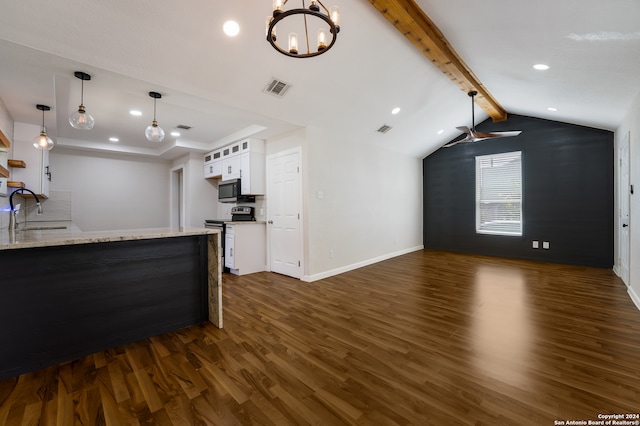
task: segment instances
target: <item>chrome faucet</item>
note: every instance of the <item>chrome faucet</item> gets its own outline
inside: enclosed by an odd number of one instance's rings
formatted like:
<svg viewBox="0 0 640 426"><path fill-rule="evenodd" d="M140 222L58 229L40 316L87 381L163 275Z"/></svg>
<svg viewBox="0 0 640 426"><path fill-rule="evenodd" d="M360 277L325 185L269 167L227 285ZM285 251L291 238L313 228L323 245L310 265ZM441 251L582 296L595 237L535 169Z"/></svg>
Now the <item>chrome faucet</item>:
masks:
<svg viewBox="0 0 640 426"><path fill-rule="evenodd" d="M18 188L10 195L9 200L10 204L9 221L9 228L8 226L9 231L15 231L17 227L17 217L19 209L14 209L13 198L16 193L26 191L30 193L34 196L36 203L37 210L36 213L37 215L41 215L43 211L40 201L37 195L32 191L28 189L24 188Z"/></svg>

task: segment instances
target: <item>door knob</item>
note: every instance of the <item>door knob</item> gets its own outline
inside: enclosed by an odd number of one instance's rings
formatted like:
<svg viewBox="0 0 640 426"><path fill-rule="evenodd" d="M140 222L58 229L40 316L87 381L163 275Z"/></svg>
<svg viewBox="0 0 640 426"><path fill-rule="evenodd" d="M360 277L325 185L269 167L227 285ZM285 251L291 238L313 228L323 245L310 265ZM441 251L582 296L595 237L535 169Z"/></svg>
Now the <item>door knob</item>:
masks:
<svg viewBox="0 0 640 426"><path fill-rule="evenodd" d="M266 223L271 224L273 224L273 222L274 221L270 220Z"/></svg>

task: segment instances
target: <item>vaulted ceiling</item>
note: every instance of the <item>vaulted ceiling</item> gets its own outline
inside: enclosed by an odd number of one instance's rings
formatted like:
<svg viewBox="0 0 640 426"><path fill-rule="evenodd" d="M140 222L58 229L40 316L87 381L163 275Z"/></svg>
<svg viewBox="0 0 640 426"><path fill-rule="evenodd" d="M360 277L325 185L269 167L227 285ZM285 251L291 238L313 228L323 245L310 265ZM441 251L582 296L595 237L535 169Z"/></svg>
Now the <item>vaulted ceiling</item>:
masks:
<svg viewBox="0 0 640 426"><path fill-rule="evenodd" d="M288 58L274 51L264 38L265 18L271 11L271 1L233 2L190 1L189 6L168 0L89 2L78 0L21 1L3 3L0 24L0 97L14 120L40 125L41 113L35 107L39 102L54 107L46 118L47 128L61 146L173 158L189 151L203 152L244 136L268 138L301 126L323 126L363 145L374 144L422 158L460 134L454 127L472 125L467 90L472 87L479 91L476 123L489 116L500 121L506 114L520 114L615 130L640 89L640 2L634 0L597 1L593 0L542 0L535 2L451 0L333 0L342 10L341 32L333 49L313 59ZM80 81L73 77L73 71L86 71L94 77L84 85L84 103L97 122L92 131L71 129L66 118L80 103ZM164 94L157 106L159 123L168 132L179 125L192 126L178 137L169 136L159 145L146 141L143 130L152 120L153 104L149 90ZM274 77L292 85L282 99L262 91ZM224 36L221 25L230 18L239 22L242 31L235 39ZM536 71L531 67L538 62L550 65L548 71ZM143 111L143 117L129 116L130 108ZM375 131L384 124L392 128L384 134ZM394 106L402 108L398 115L390 114ZM108 142L115 135L120 142Z"/></svg>

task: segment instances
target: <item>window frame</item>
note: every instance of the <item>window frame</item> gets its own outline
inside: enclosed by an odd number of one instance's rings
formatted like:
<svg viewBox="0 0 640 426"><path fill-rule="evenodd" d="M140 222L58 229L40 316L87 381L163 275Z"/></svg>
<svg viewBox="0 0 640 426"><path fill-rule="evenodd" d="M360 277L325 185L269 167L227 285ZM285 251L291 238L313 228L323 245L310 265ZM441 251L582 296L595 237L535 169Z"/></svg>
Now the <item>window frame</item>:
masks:
<svg viewBox="0 0 640 426"><path fill-rule="evenodd" d="M484 235L492 235L514 237L522 237L524 228L524 212L523 167L523 150L514 151L475 156L476 172L475 209L476 211L476 233ZM515 161L517 156L519 163L519 198L493 199L482 199L482 188L486 194L486 186L481 186L488 180L483 178L483 170L488 168L482 163L500 161ZM519 229L509 230L491 229L485 225L487 222L482 223L481 205L490 203L495 204L517 204L519 207Z"/></svg>

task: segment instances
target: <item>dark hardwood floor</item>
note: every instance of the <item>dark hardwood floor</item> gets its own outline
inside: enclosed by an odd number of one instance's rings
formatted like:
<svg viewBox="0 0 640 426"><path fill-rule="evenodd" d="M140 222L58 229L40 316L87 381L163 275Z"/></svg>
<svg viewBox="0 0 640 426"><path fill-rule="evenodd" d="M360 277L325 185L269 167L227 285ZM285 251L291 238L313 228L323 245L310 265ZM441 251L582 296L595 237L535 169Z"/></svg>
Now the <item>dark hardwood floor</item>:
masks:
<svg viewBox="0 0 640 426"><path fill-rule="evenodd" d="M640 413L640 313L627 295L625 285L609 270L499 259L422 250L311 284L267 272L240 277L224 275L224 330L203 324L103 352L61 365L0 382L0 424L11 425L307 425L554 425L556 420L599 420L599 414Z"/></svg>

